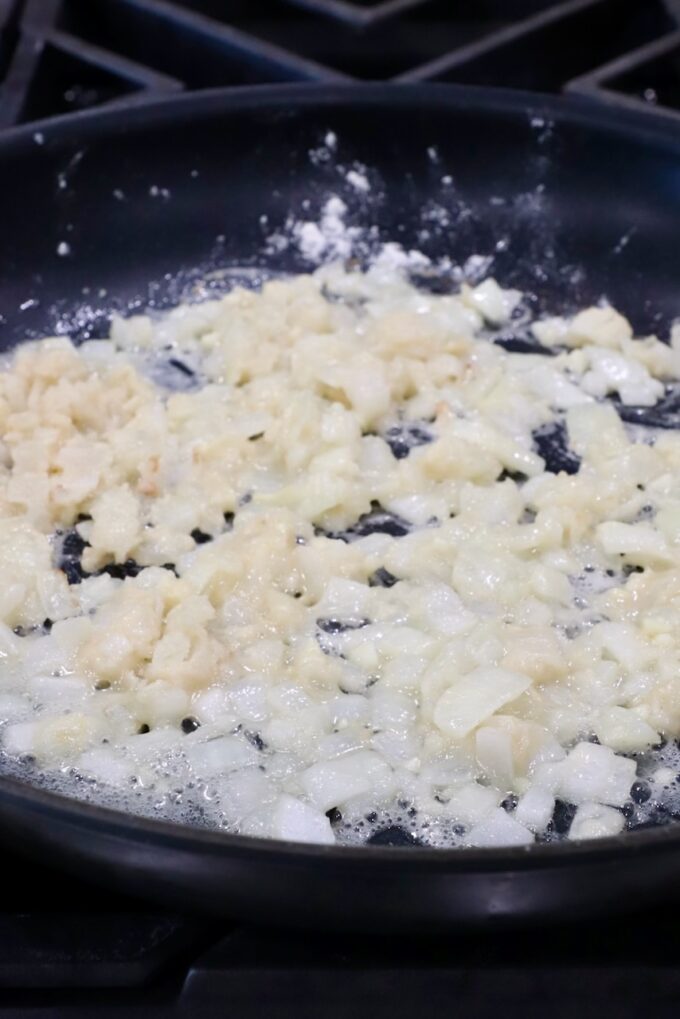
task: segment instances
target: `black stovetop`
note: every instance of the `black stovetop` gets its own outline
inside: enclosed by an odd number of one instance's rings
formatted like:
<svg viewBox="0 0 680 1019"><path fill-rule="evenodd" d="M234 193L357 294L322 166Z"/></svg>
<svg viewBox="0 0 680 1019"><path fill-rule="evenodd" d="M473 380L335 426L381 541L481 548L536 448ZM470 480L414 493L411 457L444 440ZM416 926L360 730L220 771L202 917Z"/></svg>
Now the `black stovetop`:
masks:
<svg viewBox="0 0 680 1019"><path fill-rule="evenodd" d="M462 1016L468 1019L540 1019L561 1017L636 1019L646 1010L656 1019L678 1015L680 1008L680 927L675 909L670 907L611 920L512 932L488 928L422 939L400 930L392 936L282 932L266 927L267 916L243 923L189 915L106 891L4 853L0 859L4 890L0 902L0 1016L4 1019L92 1019L182 1017L253 1019L334 1019L354 1014L359 1019L393 1019L422 1012L432 1019Z"/></svg>
<svg viewBox="0 0 680 1019"><path fill-rule="evenodd" d="M680 929L676 907L668 905L642 915L631 911L622 919L512 933L488 929L424 940L399 931L392 937L278 933L268 928L268 916L254 916L246 923L200 918L124 897L5 853L0 856L0 1017L198 1016L331 1018L342 1016L396 1017L421 1011L429 1016L588 1017L680 1014ZM656 116L680 117L680 0L256 0L0 0L0 128L109 103L132 103L178 90L268 82L380 80L451 82L576 93L613 106L636 106Z"/></svg>

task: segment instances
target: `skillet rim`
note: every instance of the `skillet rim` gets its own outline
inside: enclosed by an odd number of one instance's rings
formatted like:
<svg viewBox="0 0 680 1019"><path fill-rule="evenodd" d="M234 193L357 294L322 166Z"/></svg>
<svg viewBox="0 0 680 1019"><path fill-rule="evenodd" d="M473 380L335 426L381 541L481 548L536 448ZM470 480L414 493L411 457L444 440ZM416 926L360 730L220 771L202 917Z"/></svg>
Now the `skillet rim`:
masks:
<svg viewBox="0 0 680 1019"><path fill-rule="evenodd" d="M202 115L216 110L260 108L267 104L273 110L289 110L292 101L301 106L317 105L333 107L352 97L360 107L382 101L421 109L424 101L431 105L490 112L522 113L527 118L546 112L556 121L598 128L633 139L664 142L680 154L680 122L660 114L621 107L605 100L600 102L574 93L555 95L516 89L443 83L379 82L359 82L327 83L305 82L218 87L191 92L165 93L130 103L122 100L99 107L64 114L10 127L0 133L0 155L28 141L38 152L52 142L63 142L79 128L100 133L101 126L126 127L152 118L157 122L174 119L182 112L189 117L192 110ZM44 135L40 143L35 141L35 134Z"/></svg>
<svg viewBox="0 0 680 1019"><path fill-rule="evenodd" d="M297 83L216 88L198 92L158 96L130 105L115 103L104 109L85 110L10 128L0 136L0 158L20 154L28 146L37 160L43 148L75 141L82 144L90 134L112 137L144 122L165 125L195 115L203 117L236 111L269 108L271 113L312 106L330 110L353 102L358 108L385 103L408 109L436 108L527 117L546 115L552 122L592 129L669 151L680 159L680 127L673 119L595 102L579 96L553 96L517 90L437 83ZM0 773L0 818L13 806L105 836L178 850L202 850L213 855L234 855L281 863L315 862L322 866L398 868L399 872L438 871L501 873L512 871L556 869L576 863L606 863L680 848L680 823L674 822L654 828L629 831L600 839L533 844L517 847L445 849L431 847L329 846L239 835L132 814L71 798Z"/></svg>

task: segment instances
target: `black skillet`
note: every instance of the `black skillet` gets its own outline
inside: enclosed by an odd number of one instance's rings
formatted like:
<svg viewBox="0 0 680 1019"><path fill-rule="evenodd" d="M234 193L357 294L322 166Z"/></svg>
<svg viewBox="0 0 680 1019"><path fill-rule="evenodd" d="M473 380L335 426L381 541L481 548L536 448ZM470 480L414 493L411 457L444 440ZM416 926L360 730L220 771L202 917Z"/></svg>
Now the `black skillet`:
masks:
<svg viewBox="0 0 680 1019"><path fill-rule="evenodd" d="M177 300L199 268L247 264L277 270L303 270L307 265L294 250L264 254L263 239L309 198L311 219L330 190L348 202L350 222L375 223L381 235L461 263L472 253L495 255L491 269L501 281L530 291L535 310L565 311L606 295L643 331L654 328L664 335L680 307L680 134L673 123L571 101L453 87L364 85L347 87L268 87L194 95L145 107L84 114L8 132L0 140L0 183L2 348L59 326L80 337L101 332L105 321L97 310ZM573 918L677 896L680 891L680 827L676 823L593 842L538 845L526 849L442 851L419 848L326 848L253 840L138 818L83 804L2 777L0 807L4 838L34 855L109 884L187 906L275 922L399 932L433 930L464 922ZM373 185L370 200L344 184L336 164L314 154L330 129L338 137L337 163L365 162Z"/></svg>

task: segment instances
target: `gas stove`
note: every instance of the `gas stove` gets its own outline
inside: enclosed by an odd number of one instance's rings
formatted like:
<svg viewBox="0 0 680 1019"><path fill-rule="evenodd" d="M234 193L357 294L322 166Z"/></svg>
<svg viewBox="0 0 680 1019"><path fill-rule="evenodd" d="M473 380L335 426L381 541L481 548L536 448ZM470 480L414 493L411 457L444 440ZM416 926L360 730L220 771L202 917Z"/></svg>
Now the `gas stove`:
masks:
<svg viewBox="0 0 680 1019"><path fill-rule="evenodd" d="M624 919L509 933L492 928L425 940L402 932L392 938L273 931L263 915L239 922L196 916L120 895L3 851L0 908L0 1017L202 1016L335 1017L349 1014L393 1017L423 1009L431 1016L574 1016L676 1016L680 1008L679 934L673 906L635 914L633 902ZM388 80L402 83L432 81L574 93L612 108L633 107L657 116L680 118L680 0L265 0L0 0L0 130L86 108L137 103L187 90L262 83Z"/></svg>
<svg viewBox="0 0 680 1019"><path fill-rule="evenodd" d="M511 932L492 929L460 932L427 940L400 932L392 938L271 930L263 916L239 923L182 914L98 888L4 853L1 868L6 877L0 908L0 1015L5 1019L116 1019L195 1016L205 1019L221 1016L311 1019L345 1017L358 1008L357 1015L388 1019L424 1010L434 1019L459 1015L470 1017L566 1017L636 1019L646 1010L659 1019L677 1015L680 999L677 919L671 907L612 921Z"/></svg>
<svg viewBox="0 0 680 1019"><path fill-rule="evenodd" d="M637 107L680 117L680 0L465 0L454 3L449 0L0 0L0 127L103 104L140 102L150 96L216 86L237 86L265 82L387 80L399 82L445 82L575 93L616 106Z"/></svg>
<svg viewBox="0 0 680 1019"><path fill-rule="evenodd" d="M182 914L112 893L3 853L3 873L9 877L0 906L0 1016L15 1019L39 1017L125 1017L224 1016L311 1019L341 1017L360 1005L360 1015L391 1019L426 1007L428 1016L545 1016L595 1016L638 1017L645 1008L658 1017L677 1015L680 992L677 921L671 910L629 915L622 921L507 933L496 930L468 931L428 940L401 933L391 939L367 935L277 932L258 923L266 918L252 917L252 923L238 923Z"/></svg>

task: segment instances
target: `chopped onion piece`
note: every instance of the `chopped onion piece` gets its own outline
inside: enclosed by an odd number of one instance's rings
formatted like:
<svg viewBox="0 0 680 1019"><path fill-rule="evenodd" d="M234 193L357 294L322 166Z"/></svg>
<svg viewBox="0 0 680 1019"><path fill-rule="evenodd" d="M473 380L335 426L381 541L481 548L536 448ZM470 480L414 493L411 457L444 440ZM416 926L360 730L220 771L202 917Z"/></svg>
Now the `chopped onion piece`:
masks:
<svg viewBox="0 0 680 1019"><path fill-rule="evenodd" d="M518 802L514 814L515 819L524 826L535 832L544 830L552 817L555 804L555 798L550 792L538 786L530 787Z"/></svg>
<svg viewBox="0 0 680 1019"><path fill-rule="evenodd" d="M586 742L582 742L576 745L564 761L556 766L559 770L558 790L561 796L569 802L580 804L594 801L613 806L622 806L628 798L636 773L636 761L618 756L608 747Z"/></svg>
<svg viewBox="0 0 680 1019"><path fill-rule="evenodd" d="M284 840L328 845L333 844L335 840L329 819L324 814L300 800L289 795L282 795L278 800L273 812L271 835Z"/></svg>
<svg viewBox="0 0 680 1019"><path fill-rule="evenodd" d="M393 774L391 769L378 754L371 751L359 751L334 760L316 763L301 774L299 782L312 803L320 810L325 812L332 807L336 807L353 797L373 791L378 800L389 794L393 788Z"/></svg>
<svg viewBox="0 0 680 1019"><path fill-rule="evenodd" d="M443 693L436 706L434 714L434 721L441 730L451 737L460 738L465 736L504 705L515 700L531 686L531 680L526 676L499 668L480 668L457 680Z"/></svg>
<svg viewBox="0 0 680 1019"><path fill-rule="evenodd" d="M472 847L490 847L527 845L534 842L532 833L505 811L501 808L497 808L486 818L469 831L465 838L465 843Z"/></svg>
<svg viewBox="0 0 680 1019"><path fill-rule="evenodd" d="M577 810L569 830L569 839L576 840L605 837L617 834L623 830L625 822L622 812L598 803L583 803Z"/></svg>
<svg viewBox="0 0 680 1019"><path fill-rule="evenodd" d="M255 763L258 757L258 751L243 740L235 736L224 736L201 743L194 743L186 752L188 758L197 774L204 778L231 771Z"/></svg>

